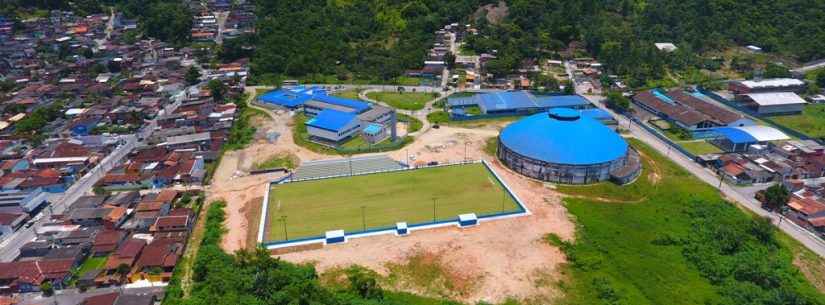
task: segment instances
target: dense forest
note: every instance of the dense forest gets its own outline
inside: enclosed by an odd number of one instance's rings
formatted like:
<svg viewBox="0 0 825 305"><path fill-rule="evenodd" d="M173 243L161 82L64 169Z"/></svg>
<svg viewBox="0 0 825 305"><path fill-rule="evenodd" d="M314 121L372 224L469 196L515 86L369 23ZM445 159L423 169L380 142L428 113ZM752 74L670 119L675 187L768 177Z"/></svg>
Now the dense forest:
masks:
<svg viewBox="0 0 825 305"><path fill-rule="evenodd" d="M483 1L468 0L456 1L423 0L411 1L375 1L371 0L333 1L320 0L302 1L279 1L257 0L258 38L252 69L256 75L279 74L291 76L302 76L310 74L320 74L359 78L379 78L385 80L398 76L406 69L420 66L425 57L427 49L432 46L435 31L446 24L461 20L470 15Z"/></svg>
<svg viewBox="0 0 825 305"><path fill-rule="evenodd" d="M477 53L494 53L499 57L490 63L489 70L496 74L506 74L527 58L546 58L555 56L572 42L581 42L587 52L605 62L612 73L628 76L635 82L662 78L668 69L707 68L716 64L699 59L698 54L737 45L754 44L769 52L775 52L803 61L825 57L825 1L791 0L768 1L694 0L690 1L670 0L654 1L620 0L587 1L575 0L507 0L508 16L495 24L488 22L483 14L474 14L477 8L494 1L463 0L457 1L389 1L367 0L335 1L275 1L259 0L259 39L253 63L257 75L277 74L295 76L317 73L344 76L354 72L357 76L389 78L399 75L405 69L419 67L437 29L451 22L468 22L478 26L480 35L469 38L467 47ZM681 48L674 54L662 54L653 47L653 42L674 42Z"/></svg>
<svg viewBox="0 0 825 305"><path fill-rule="evenodd" d="M387 80L401 75L404 70L420 67L438 29L452 22L473 23L481 33L468 39L466 48L477 53L494 53L498 58L489 64L490 72L501 75L520 65L525 58L555 58L574 41L584 48L581 52L573 55L594 56L606 64L611 73L621 75L636 83L663 78L667 72L698 68L714 69L719 64L702 59L699 54L738 45L754 44L768 51L801 61L825 58L825 0L667 0L653 1L631 0L506 0L506 16L490 23L479 8L489 4L497 5L496 0L460 0L448 1L426 0L314 0L292 1L254 0L258 14L257 35L219 49L223 59L233 59L248 54L240 47L254 45L253 72L257 80L266 82L281 77L305 77L309 75L335 76L340 79ZM0 15L15 16L29 10L70 9L82 14L101 12L109 5L141 21L142 32L148 36L180 44L189 42L188 30L192 21L186 0L86 0L64 1L36 0L6 0L0 3ZM653 42L674 42L680 49L673 54L664 54L653 48Z"/></svg>

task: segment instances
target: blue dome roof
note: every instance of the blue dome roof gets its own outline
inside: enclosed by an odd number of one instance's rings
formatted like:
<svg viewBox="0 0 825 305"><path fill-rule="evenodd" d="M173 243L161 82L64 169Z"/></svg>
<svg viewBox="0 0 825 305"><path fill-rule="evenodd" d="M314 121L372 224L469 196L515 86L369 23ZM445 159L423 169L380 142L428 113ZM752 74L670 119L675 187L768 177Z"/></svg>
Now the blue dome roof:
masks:
<svg viewBox="0 0 825 305"><path fill-rule="evenodd" d="M626 155L628 146L624 139L612 130L598 121L589 117L581 117L578 111L567 108L561 108L529 116L511 124L502 130L500 137L502 144L517 153L530 158L552 163L576 165L596 164L615 160Z"/></svg>

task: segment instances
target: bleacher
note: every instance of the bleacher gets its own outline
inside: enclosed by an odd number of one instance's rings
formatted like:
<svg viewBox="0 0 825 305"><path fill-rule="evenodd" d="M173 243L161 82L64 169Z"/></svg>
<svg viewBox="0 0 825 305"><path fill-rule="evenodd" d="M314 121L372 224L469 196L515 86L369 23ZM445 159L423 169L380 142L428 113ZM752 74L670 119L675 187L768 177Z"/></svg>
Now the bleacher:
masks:
<svg viewBox="0 0 825 305"><path fill-rule="evenodd" d="M379 156L374 156L328 160L312 161L302 163L300 167L296 169L290 180L295 181L340 176L355 175L369 173L404 169L406 166L399 162L390 158L384 154Z"/></svg>

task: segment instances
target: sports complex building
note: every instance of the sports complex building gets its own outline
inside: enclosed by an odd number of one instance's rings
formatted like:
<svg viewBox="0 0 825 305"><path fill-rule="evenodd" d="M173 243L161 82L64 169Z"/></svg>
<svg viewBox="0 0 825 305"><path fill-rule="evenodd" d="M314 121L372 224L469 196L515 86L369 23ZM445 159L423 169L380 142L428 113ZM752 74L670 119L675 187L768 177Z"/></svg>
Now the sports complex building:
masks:
<svg viewBox="0 0 825 305"><path fill-rule="evenodd" d="M586 184L609 180L622 184L632 181L641 173L641 167L638 153L629 146L626 141L611 129L592 117L583 114L578 110L567 108L555 108L548 111L532 115L511 124L502 130L499 136L498 157L507 167L526 176L544 181L571 184Z"/></svg>
<svg viewBox="0 0 825 305"><path fill-rule="evenodd" d="M535 95L528 91L491 91L479 93L469 96L452 97L448 99L447 105L452 118L457 119L469 119L475 117L495 116L518 115L524 115L542 112L555 108L590 109L595 107L588 100L581 96L577 95Z"/></svg>
<svg viewBox="0 0 825 305"><path fill-rule="evenodd" d="M310 118L306 123L307 131L310 135L310 140L323 144L335 146L361 134L368 143L377 143L389 138L394 141L396 137L396 114L393 109L371 103L328 95L325 89L314 87L295 86L288 88L284 88L268 92L258 97L259 102L291 110L302 111Z"/></svg>

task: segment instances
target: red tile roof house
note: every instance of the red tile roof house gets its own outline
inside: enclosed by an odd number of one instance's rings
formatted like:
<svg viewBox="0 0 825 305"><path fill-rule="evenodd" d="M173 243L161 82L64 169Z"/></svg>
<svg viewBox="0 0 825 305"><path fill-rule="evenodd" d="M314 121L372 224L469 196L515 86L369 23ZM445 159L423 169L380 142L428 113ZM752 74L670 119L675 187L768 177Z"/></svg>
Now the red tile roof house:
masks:
<svg viewBox="0 0 825 305"><path fill-rule="evenodd" d="M106 269L106 273L96 280L98 285L105 285L123 282L118 273L117 275L117 270L120 265L125 265L129 267L130 273L136 261L146 246L146 241L142 239L132 239L125 240L112 255L108 257L105 268Z"/></svg>
<svg viewBox="0 0 825 305"><path fill-rule="evenodd" d="M126 235L123 231L106 230L97 234L93 242L91 251L93 256L104 256L114 252L118 247L124 240Z"/></svg>
<svg viewBox="0 0 825 305"><path fill-rule="evenodd" d="M174 269L183 252L184 247L184 243L168 239L160 239L154 241L145 248L135 265L135 269L141 272L135 274L130 278L134 281L148 279L152 276L159 276L162 281L167 282L171 279Z"/></svg>
<svg viewBox="0 0 825 305"><path fill-rule="evenodd" d="M150 228L150 232L169 232L188 231L191 223L192 217L191 218L192 213L191 209L185 208L178 208L170 211L169 215L158 217L155 222Z"/></svg>
<svg viewBox="0 0 825 305"><path fill-rule="evenodd" d="M48 281L52 282L56 289L62 289L71 276L71 270L73 267L73 260L68 259L64 260L28 261L5 263L0 263L0 292L14 293L21 292L31 292L38 291L41 284Z"/></svg>

